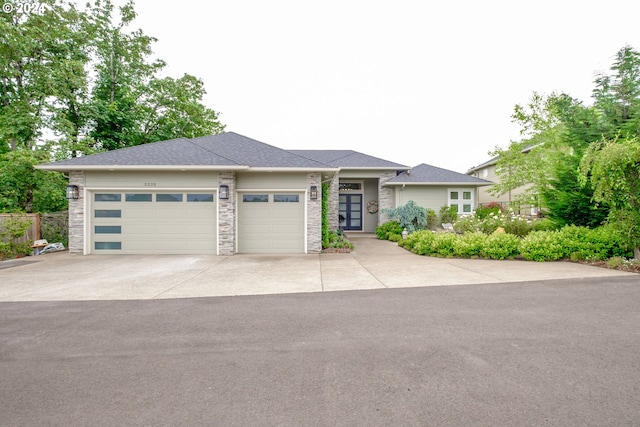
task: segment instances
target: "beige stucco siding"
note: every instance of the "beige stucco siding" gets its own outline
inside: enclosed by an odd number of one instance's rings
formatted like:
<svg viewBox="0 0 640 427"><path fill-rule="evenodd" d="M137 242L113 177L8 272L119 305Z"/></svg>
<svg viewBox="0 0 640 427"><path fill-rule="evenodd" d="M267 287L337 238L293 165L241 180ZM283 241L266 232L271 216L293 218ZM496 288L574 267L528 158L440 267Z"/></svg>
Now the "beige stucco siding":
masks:
<svg viewBox="0 0 640 427"><path fill-rule="evenodd" d="M363 232L375 232L378 225L378 213L369 213L367 209L369 202L376 201L379 206L378 193L378 179L364 179L363 206Z"/></svg>
<svg viewBox="0 0 640 427"><path fill-rule="evenodd" d="M419 186L414 185L410 186L405 186L403 189L400 185L396 190L396 206L401 206L412 200L419 206L432 209L438 212L442 206L447 205L447 187L433 186Z"/></svg>
<svg viewBox="0 0 640 427"><path fill-rule="evenodd" d="M89 171L85 172L86 180L85 185L90 188L147 188L151 189L170 188L216 188L218 185L218 172L210 171L130 171Z"/></svg>
<svg viewBox="0 0 640 427"><path fill-rule="evenodd" d="M280 173L276 172L270 173L237 173L236 178L237 176L236 190L249 189L296 189L305 190L307 183L307 173Z"/></svg>

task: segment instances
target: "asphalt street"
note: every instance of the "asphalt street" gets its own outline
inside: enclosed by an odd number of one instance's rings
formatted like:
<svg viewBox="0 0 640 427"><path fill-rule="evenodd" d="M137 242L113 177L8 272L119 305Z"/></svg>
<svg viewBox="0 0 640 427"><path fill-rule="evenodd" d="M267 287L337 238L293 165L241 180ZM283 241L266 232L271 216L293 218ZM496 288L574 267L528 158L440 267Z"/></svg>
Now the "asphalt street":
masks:
<svg viewBox="0 0 640 427"><path fill-rule="evenodd" d="M212 425L221 426L273 425L288 426L469 426L638 426L640 422L640 284L635 276L510 283L315 293L150 300L9 302L0 303L0 426Z"/></svg>

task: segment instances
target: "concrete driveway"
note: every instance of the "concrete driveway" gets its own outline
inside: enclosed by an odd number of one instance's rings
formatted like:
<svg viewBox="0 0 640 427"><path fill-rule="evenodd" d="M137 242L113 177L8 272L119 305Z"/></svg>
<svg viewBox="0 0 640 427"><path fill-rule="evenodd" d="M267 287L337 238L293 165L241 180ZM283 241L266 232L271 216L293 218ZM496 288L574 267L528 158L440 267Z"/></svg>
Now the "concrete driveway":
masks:
<svg viewBox="0 0 640 427"><path fill-rule="evenodd" d="M566 262L541 263L521 261L506 261L432 258L414 255L391 242L378 240L375 235L351 233L348 238L357 246L351 254L198 256L178 255L134 255L82 256L61 252L0 263L0 301L124 300L271 294L373 289L517 282L596 277L639 276L635 274Z"/></svg>

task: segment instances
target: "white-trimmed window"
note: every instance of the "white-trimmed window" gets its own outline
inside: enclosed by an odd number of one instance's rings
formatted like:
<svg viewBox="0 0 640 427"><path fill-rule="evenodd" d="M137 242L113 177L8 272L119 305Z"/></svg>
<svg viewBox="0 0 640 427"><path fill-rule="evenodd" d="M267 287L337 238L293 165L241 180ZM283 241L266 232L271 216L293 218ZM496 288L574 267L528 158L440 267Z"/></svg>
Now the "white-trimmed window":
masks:
<svg viewBox="0 0 640 427"><path fill-rule="evenodd" d="M471 189L459 188L461 189L448 189L448 206L456 206L459 215L464 215L471 214L473 210L474 204L474 191Z"/></svg>

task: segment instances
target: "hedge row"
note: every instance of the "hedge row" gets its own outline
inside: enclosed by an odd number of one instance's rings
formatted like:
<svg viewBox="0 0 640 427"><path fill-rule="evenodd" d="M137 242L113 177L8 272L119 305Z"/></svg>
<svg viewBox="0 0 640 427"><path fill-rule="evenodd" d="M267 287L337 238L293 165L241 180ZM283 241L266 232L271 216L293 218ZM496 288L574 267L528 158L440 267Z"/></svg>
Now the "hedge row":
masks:
<svg viewBox="0 0 640 427"><path fill-rule="evenodd" d="M523 238L508 233L486 234L479 232L467 233L462 235L453 233L435 233L429 230L423 230L412 233L405 239L400 239L397 244L416 254L447 257L480 257L492 259L505 259L522 258L526 260L541 261L551 261L564 259L581 260L605 260L615 256L628 257L633 256L630 250L624 248L619 238L607 227L600 227L595 229L573 226L566 226L559 230L547 231L533 231Z"/></svg>

